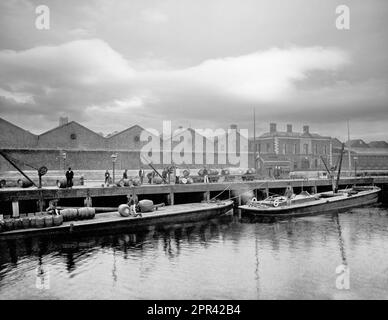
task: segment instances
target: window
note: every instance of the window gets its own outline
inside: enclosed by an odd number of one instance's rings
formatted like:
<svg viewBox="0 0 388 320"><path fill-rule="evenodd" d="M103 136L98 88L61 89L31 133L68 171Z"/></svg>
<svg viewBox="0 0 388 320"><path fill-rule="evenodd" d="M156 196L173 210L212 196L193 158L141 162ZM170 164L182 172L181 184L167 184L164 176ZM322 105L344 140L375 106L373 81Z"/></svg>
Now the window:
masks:
<svg viewBox="0 0 388 320"><path fill-rule="evenodd" d="M306 154L307 156L308 152L308 144L304 144L303 146L304 150L304 154Z"/></svg>
<svg viewBox="0 0 388 320"><path fill-rule="evenodd" d="M318 154L318 145L315 145L315 154Z"/></svg>
<svg viewBox="0 0 388 320"><path fill-rule="evenodd" d="M286 154L287 152L287 146L285 143L283 146L283 154Z"/></svg>
<svg viewBox="0 0 388 320"><path fill-rule="evenodd" d="M266 145L266 150L269 154L270 150L270 145L268 142Z"/></svg>
<svg viewBox="0 0 388 320"><path fill-rule="evenodd" d="M318 168L318 159L315 159L315 168Z"/></svg>
<svg viewBox="0 0 388 320"><path fill-rule="evenodd" d="M261 145L259 142L257 151L260 153L261 151Z"/></svg>
<svg viewBox="0 0 388 320"><path fill-rule="evenodd" d="M71 141L72 140L76 140L77 139L77 135L74 133L73 132L70 136Z"/></svg>
<svg viewBox="0 0 388 320"><path fill-rule="evenodd" d="M297 144L294 144L294 154L297 154Z"/></svg>

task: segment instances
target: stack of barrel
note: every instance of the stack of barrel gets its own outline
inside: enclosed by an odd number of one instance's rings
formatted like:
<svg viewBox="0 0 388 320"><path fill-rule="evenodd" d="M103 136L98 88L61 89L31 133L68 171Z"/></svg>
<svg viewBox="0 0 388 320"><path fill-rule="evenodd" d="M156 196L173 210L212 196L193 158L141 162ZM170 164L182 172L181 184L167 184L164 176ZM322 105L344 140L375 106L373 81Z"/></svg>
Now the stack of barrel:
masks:
<svg viewBox="0 0 388 320"><path fill-rule="evenodd" d="M39 213L20 214L20 216L18 217L5 216L5 218L0 220L0 232L16 230L20 229L37 228L41 228L57 226L61 226L64 220L61 215L51 215L44 213L37 212Z"/></svg>
<svg viewBox="0 0 388 320"><path fill-rule="evenodd" d="M77 209L75 208L61 209L60 213L63 217L64 221L83 220L89 219L93 219L95 216L95 208L87 207Z"/></svg>

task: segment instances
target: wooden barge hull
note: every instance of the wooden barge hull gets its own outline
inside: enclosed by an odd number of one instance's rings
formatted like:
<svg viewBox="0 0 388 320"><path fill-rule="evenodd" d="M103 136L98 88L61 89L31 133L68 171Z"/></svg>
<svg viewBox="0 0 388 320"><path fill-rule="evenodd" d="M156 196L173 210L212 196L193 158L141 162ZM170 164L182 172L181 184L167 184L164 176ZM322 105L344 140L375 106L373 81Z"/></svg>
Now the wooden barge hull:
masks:
<svg viewBox="0 0 388 320"><path fill-rule="evenodd" d="M224 214L233 209L233 201L227 200L211 203L194 203L168 206L160 208L156 211L142 214L142 217L121 217L118 212L113 212L97 214L94 219L89 220L71 221L64 222L61 226L41 228L33 228L8 231L0 233L0 240L23 238L31 236L47 236L89 234L93 232L112 230L118 230L123 229L136 231L146 229L152 226L166 226L190 222L195 222L215 218Z"/></svg>
<svg viewBox="0 0 388 320"><path fill-rule="evenodd" d="M303 216L324 214L334 212L342 212L355 207L366 206L374 204L378 202L378 194L380 190L378 187L371 190L365 191L349 196L342 196L330 198L325 198L313 201L307 204L294 205L281 207L282 206L277 207L261 208L247 205L239 206L243 213L251 214L256 216L271 217Z"/></svg>

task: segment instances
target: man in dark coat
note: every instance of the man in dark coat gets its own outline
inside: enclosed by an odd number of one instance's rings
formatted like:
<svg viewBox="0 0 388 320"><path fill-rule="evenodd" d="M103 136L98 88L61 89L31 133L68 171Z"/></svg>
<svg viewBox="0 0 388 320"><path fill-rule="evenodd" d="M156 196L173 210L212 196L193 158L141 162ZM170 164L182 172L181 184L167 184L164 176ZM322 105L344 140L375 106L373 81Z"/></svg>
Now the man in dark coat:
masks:
<svg viewBox="0 0 388 320"><path fill-rule="evenodd" d="M66 179L67 183L66 184L67 188L71 188L73 185L73 180L72 182L74 175L74 174L70 167L69 167L67 172L66 173Z"/></svg>

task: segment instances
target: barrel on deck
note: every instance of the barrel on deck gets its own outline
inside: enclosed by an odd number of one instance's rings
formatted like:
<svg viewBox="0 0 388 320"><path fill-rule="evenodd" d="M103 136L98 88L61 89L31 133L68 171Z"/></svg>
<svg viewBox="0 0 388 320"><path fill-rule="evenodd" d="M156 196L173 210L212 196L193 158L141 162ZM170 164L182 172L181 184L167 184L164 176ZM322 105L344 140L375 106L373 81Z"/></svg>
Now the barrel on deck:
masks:
<svg viewBox="0 0 388 320"><path fill-rule="evenodd" d="M118 208L118 210L119 214L123 217L129 217L130 215L130 209L128 205L126 204L121 204Z"/></svg>
<svg viewBox="0 0 388 320"><path fill-rule="evenodd" d="M60 211L60 213L63 217L64 222L65 221L69 221L76 220L78 216L78 209L74 209L68 208L70 209L64 209Z"/></svg>
<svg viewBox="0 0 388 320"><path fill-rule="evenodd" d="M45 227L52 227L53 225L53 217L50 215L45 215L44 217L44 221Z"/></svg>
<svg viewBox="0 0 388 320"><path fill-rule="evenodd" d="M82 220L91 219L93 219L95 215L95 209L91 207L86 207L78 209L78 218Z"/></svg>
<svg viewBox="0 0 388 320"><path fill-rule="evenodd" d="M152 200L149 200L145 199L140 201L139 202L138 204L141 212L150 212L154 211L154 205Z"/></svg>
<svg viewBox="0 0 388 320"><path fill-rule="evenodd" d="M23 217L22 219L21 217L22 223L22 227L25 229L30 228L30 218L28 217Z"/></svg>
<svg viewBox="0 0 388 320"><path fill-rule="evenodd" d="M53 218L53 224L54 226L58 226L62 225L63 221L63 216L61 215L54 215Z"/></svg>

